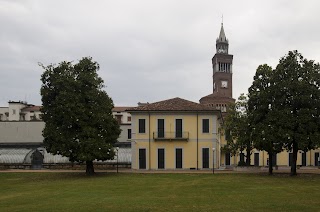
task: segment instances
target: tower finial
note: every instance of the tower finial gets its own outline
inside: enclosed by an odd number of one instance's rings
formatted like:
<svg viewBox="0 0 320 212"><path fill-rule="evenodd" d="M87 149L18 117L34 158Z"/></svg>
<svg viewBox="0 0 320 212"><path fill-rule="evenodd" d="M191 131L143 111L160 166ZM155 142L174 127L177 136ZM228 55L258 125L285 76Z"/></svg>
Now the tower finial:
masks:
<svg viewBox="0 0 320 212"><path fill-rule="evenodd" d="M223 26L223 13L221 18L222 18L221 26L222 24Z"/></svg>

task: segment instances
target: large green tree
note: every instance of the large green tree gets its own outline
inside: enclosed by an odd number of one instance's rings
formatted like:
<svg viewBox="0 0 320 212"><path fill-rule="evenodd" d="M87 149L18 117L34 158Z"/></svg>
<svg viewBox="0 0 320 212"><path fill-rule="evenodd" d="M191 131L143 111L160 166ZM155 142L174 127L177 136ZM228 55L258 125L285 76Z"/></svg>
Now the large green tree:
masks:
<svg viewBox="0 0 320 212"><path fill-rule="evenodd" d="M251 133L250 126L248 120L248 113L247 115L248 106L247 104L248 100L247 95L241 94L237 101L233 103L228 106L227 114L224 120L223 128L227 136L226 137L227 143L222 149L223 151L228 152L234 155L238 154L239 152L245 156L246 160L245 162L240 160L239 165L245 165L250 166L250 158L253 148L251 140Z"/></svg>
<svg viewBox="0 0 320 212"><path fill-rule="evenodd" d="M274 101L275 99L272 88L273 86L272 78L273 72L271 67L266 64L263 65L261 65L257 68L253 83L249 89L248 112L248 122L250 123L252 135L252 139L254 147L259 150L266 151L269 156L269 174L272 174L273 170L273 156L278 153L282 151L283 147L282 139L274 123L277 122L277 113L278 113L275 109Z"/></svg>
<svg viewBox="0 0 320 212"><path fill-rule="evenodd" d="M320 66L312 61L303 58L301 54L296 51L290 51L287 55L281 58L275 70L266 65L259 66L255 75L253 84L249 89L249 99L248 106L250 117L250 121L253 131L253 140L255 148L269 152L269 173L272 173L272 155L284 149L292 153L291 175L296 175L297 156L298 150L308 151L319 147L320 135Z"/></svg>
<svg viewBox="0 0 320 212"><path fill-rule="evenodd" d="M277 120L275 123L275 128L281 130L282 140L287 151L291 151L292 153L291 175L296 175L297 156L298 150L308 151L319 147L320 137L320 66L313 61L305 59L301 54L296 51L290 51L287 55L280 59L279 63L273 73L273 83L272 90L274 97L275 110L277 111Z"/></svg>
<svg viewBox="0 0 320 212"><path fill-rule="evenodd" d="M41 89L43 121L45 122L45 127L43 131L44 140L44 144L48 152L69 157L70 161L86 162L86 172L89 176L94 173L93 160L104 160L113 159L115 154L113 146L120 134L120 128L117 122L112 116L113 101L103 89L103 80L98 76L99 64L93 61L91 57L85 57L75 64L71 62L62 62L58 65L42 66L45 70L41 77L42 85Z"/></svg>

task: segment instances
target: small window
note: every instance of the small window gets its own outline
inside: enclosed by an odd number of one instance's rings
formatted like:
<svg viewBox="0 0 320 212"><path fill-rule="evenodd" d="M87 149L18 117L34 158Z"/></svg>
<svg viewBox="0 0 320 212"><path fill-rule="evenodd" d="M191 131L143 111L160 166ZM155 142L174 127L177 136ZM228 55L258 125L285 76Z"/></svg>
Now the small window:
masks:
<svg viewBox="0 0 320 212"><path fill-rule="evenodd" d="M139 133L145 133L145 119L139 119Z"/></svg>
<svg viewBox="0 0 320 212"><path fill-rule="evenodd" d="M127 119L128 122L131 122L131 116L128 116Z"/></svg>
<svg viewBox="0 0 320 212"><path fill-rule="evenodd" d="M127 130L128 134L128 139L131 139L131 129L129 129Z"/></svg>
<svg viewBox="0 0 320 212"><path fill-rule="evenodd" d="M116 117L118 124L121 124L122 122L122 115L116 115Z"/></svg>
<svg viewBox="0 0 320 212"><path fill-rule="evenodd" d="M205 133L209 133L209 119L202 119L202 129L203 127L202 132Z"/></svg>
<svg viewBox="0 0 320 212"><path fill-rule="evenodd" d="M13 116L14 115L16 114L16 110L14 108L12 112L13 112Z"/></svg>

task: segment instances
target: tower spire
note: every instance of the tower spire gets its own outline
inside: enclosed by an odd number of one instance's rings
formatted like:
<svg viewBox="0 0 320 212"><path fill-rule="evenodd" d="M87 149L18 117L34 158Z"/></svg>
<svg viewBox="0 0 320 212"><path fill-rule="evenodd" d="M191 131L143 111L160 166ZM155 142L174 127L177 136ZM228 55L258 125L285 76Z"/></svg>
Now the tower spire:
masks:
<svg viewBox="0 0 320 212"><path fill-rule="evenodd" d="M223 25L223 21L221 24L221 26L220 33L218 39L217 38L217 43L220 42L224 42L228 43L228 41L225 34Z"/></svg>

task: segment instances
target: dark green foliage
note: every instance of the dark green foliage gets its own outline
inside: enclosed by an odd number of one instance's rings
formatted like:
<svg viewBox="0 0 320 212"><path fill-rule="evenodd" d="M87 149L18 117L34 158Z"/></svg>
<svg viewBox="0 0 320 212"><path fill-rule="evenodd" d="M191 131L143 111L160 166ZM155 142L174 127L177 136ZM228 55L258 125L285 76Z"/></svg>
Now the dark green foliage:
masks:
<svg viewBox="0 0 320 212"><path fill-rule="evenodd" d="M273 72L271 67L266 64L258 66L252 85L249 89L249 98L248 105L249 121L252 129L251 133L252 133L253 144L256 149L261 150L268 152L269 156L269 174L272 174L272 155L281 152L283 144L281 142L281 137L274 123L278 121L278 113L275 109L274 100L275 102L274 95L272 89L273 84L272 81L272 76Z"/></svg>
<svg viewBox="0 0 320 212"><path fill-rule="evenodd" d="M285 57L281 58L275 70L266 65L259 66L255 75L253 84L249 89L249 104L250 121L253 130L252 133L255 148L269 152L269 164L272 163L272 154L276 153L284 149L293 153L293 157L291 169L291 175L296 175L296 163L298 150L308 151L319 147L320 135L320 69L319 64L315 64L314 61L309 61L303 58L301 54L296 51L290 52ZM273 168L269 166L269 172Z"/></svg>
<svg viewBox="0 0 320 212"><path fill-rule="evenodd" d="M251 152L253 148L250 136L250 132L249 128L250 128L248 121L247 107L247 103L248 99L244 94L242 94L235 103L229 105L226 117L225 116L223 127L226 134L227 145L221 148L223 151L231 153L232 155L236 155L238 152L242 153L246 150L245 158L246 156L246 162L240 161L241 166L245 165L250 166L250 160Z"/></svg>
<svg viewBox="0 0 320 212"><path fill-rule="evenodd" d="M320 65L303 58L301 54L295 51L289 53L285 57L281 58L279 63L274 72L273 80L274 84L274 96L276 109L278 112L278 120L275 126L280 130L285 148L293 153L293 162L291 168L291 175L296 175L296 163L298 150L306 151L319 147L320 135Z"/></svg>
<svg viewBox="0 0 320 212"><path fill-rule="evenodd" d="M104 160L113 159L114 155L113 145L116 141L120 133L120 129L118 124L112 116L113 101L103 89L103 81L98 75L99 65L90 58L82 58L76 65L69 62L61 62L58 66L50 65L46 67L42 66L45 70L41 77L42 85L41 89L42 101L43 106L41 110L43 114L43 119L45 123L45 127L43 132L44 140L44 144L48 152L69 157L70 161L87 162L87 172L94 172L92 164L92 160Z"/></svg>

